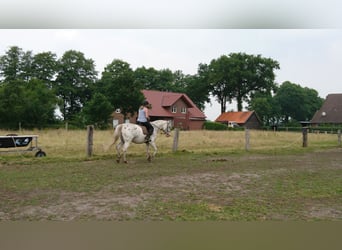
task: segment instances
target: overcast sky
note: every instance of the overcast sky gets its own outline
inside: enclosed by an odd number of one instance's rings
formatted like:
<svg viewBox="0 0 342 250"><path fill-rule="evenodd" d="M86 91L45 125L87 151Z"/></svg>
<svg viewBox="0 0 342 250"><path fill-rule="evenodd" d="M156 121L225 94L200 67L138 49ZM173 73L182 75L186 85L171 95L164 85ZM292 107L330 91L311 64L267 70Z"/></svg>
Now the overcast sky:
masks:
<svg viewBox="0 0 342 250"><path fill-rule="evenodd" d="M341 71L342 67L342 29L340 19L341 1L330 0L326 1L289 1L285 4L276 5L270 0L256 0L226 1L220 0L202 1L186 0L160 1L147 0L143 6L139 0L115 1L100 0L94 1L52 1L47 5L34 0L11 0L0 8L0 29L0 42L0 55L4 54L10 46L18 46L25 51L31 50L34 54L45 51L50 51L61 57L65 51L72 49L83 52L86 58L93 59L99 72L114 59L121 59L129 63L133 69L143 66L161 69L181 70L186 74L195 74L199 63L208 63L222 55L237 52L242 52L271 58L280 62L280 70L276 71L276 82L280 84L285 81L290 81L305 87L316 89L324 99L328 93L342 93ZM220 113L219 105L213 100L212 105L208 104L205 113L210 120L214 120ZM241 5L241 1L249 4L247 10ZM228 110L236 109L235 105L229 105ZM228 2L233 4L233 9L228 6ZM130 8L130 4L134 4L135 8Z"/></svg>

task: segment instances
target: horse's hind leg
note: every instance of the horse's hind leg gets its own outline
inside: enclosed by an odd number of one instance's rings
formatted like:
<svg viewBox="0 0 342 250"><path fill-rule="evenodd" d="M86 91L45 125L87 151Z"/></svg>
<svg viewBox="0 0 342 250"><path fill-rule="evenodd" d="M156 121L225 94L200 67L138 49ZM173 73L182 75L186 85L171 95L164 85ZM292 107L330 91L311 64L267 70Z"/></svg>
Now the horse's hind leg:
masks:
<svg viewBox="0 0 342 250"><path fill-rule="evenodd" d="M121 141L116 145L117 157L117 161L116 159L117 163L120 163L121 157L120 151L122 146L122 142Z"/></svg>
<svg viewBox="0 0 342 250"><path fill-rule="evenodd" d="M123 159L124 163L128 163L126 158L127 148L129 147L130 143L129 142L125 142L123 145Z"/></svg>

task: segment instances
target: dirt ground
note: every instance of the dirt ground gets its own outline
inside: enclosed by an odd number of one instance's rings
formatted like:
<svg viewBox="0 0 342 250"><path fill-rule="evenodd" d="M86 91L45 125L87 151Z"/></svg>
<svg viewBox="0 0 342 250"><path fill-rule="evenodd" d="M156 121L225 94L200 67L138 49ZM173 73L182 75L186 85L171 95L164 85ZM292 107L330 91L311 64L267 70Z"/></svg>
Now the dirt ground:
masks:
<svg viewBox="0 0 342 250"><path fill-rule="evenodd" d="M256 220L342 220L342 152L340 148L300 155L277 155L209 156L198 159L190 169L183 168L174 171L170 174L156 174L142 178L133 178L121 181L114 180L98 189L80 192L67 190L53 189L39 189L17 192L4 189L1 193L0 221L21 220L39 221L44 220L64 221L89 220L201 220ZM112 160L103 160L101 164L113 165ZM147 165L146 168L158 169L158 165L152 167ZM120 166L120 171L125 171L125 166ZM331 187L326 187L327 183L333 183ZM312 187L307 187L316 180ZM304 176L299 178L297 172Z"/></svg>

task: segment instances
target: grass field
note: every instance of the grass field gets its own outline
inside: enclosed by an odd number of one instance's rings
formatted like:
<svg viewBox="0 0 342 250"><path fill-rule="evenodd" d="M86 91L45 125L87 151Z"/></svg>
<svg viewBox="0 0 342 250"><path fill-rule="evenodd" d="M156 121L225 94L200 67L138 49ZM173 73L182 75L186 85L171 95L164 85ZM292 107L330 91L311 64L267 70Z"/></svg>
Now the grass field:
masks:
<svg viewBox="0 0 342 250"><path fill-rule="evenodd" d="M116 164L115 159L114 148L107 152L103 150L111 141L112 131L94 131L94 157L86 158L86 131L44 130L42 131L23 131L23 134L38 134L40 145L47 154L45 158L35 158L29 153L0 154L0 220L22 220L37 221L44 220L73 221L77 220L164 221L294 221L342 221L342 149L337 146L337 135L323 134L309 134L309 147L302 148L302 137L301 133L256 131L250 131L250 150L245 152L245 133L241 131L181 131L177 153L172 153L172 137L159 136L157 140L159 152L152 163L148 163L145 158L143 145L132 145L129 149L128 164ZM10 130L1 132L8 135Z"/></svg>
<svg viewBox="0 0 342 250"><path fill-rule="evenodd" d="M304 150L302 146L302 137L301 133L287 132L259 131L252 130L250 133L250 152L261 153L303 152L332 147L337 146L337 135L331 134L309 134L308 144L310 146ZM178 151L182 152L203 153L238 153L245 152L245 131L181 131L179 138ZM57 130L23 131L19 134L37 134L39 137L38 141L40 146L48 155L50 159L54 159L62 157L64 159L83 159L86 155L86 139L87 135L85 130L65 130L61 129ZM95 157L107 157L114 156L115 152L115 148L111 147L109 151L104 150L112 143L113 130L100 131L95 130L94 135L93 151ZM157 141L158 150L160 154L172 153L173 137L166 137L159 134ZM128 153L134 156L143 156L145 151L145 146L132 144L128 149ZM2 135L19 132L13 131L0 131ZM19 152L15 156L15 158L24 155ZM6 155L0 154L0 158Z"/></svg>

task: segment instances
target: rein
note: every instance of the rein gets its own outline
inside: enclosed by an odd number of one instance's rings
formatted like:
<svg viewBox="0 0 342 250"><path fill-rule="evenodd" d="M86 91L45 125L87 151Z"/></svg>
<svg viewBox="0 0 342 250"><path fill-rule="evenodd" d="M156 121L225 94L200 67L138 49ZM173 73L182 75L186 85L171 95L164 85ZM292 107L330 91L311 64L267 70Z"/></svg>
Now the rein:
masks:
<svg viewBox="0 0 342 250"><path fill-rule="evenodd" d="M163 134L167 134L165 135L170 136L169 132L166 131L162 128L153 123L150 123L154 125L152 126L156 126L155 127L163 132L165 133Z"/></svg>

